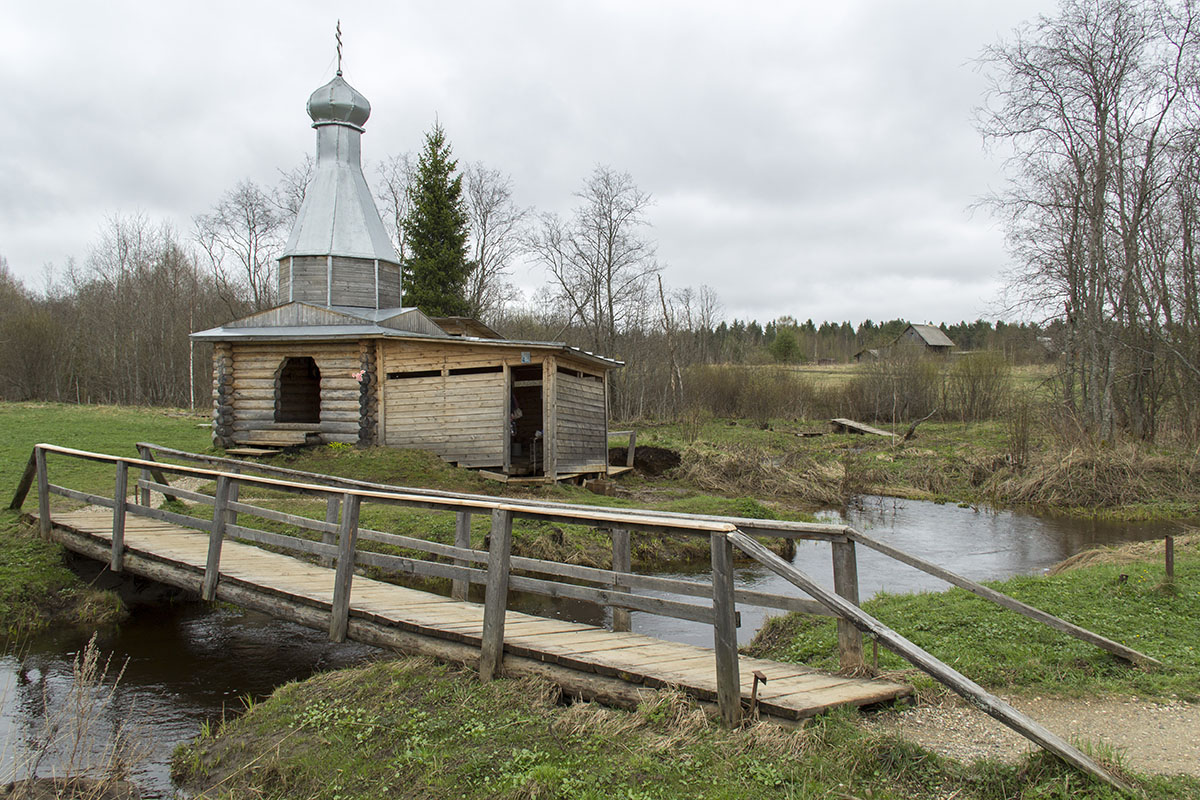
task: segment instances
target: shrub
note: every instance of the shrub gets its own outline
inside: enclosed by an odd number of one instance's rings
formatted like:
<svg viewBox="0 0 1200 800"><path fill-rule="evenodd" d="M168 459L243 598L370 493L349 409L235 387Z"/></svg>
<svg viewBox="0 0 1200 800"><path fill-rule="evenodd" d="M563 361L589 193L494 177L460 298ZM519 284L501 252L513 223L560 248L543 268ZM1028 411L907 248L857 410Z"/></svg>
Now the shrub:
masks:
<svg viewBox="0 0 1200 800"><path fill-rule="evenodd" d="M994 351L987 351L961 355L952 361L946 371L944 413L965 422L990 419L996 416L1008 394L1010 383L1011 369L1002 353Z"/></svg>

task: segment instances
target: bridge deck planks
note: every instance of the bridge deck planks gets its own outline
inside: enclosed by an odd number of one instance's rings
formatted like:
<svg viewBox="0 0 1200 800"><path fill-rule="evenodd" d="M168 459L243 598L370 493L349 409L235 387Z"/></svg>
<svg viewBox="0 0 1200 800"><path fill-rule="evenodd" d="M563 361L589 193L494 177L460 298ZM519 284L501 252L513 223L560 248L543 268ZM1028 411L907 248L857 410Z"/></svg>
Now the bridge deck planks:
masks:
<svg viewBox="0 0 1200 800"><path fill-rule="evenodd" d="M505 625L505 651L591 673L619 678L652 687L675 686L702 700L715 700L717 689L713 650L665 641L635 633L615 633L596 626L507 611ZM768 677L768 682L758 688L759 701L769 714L800 720L837 705L877 703L911 694L909 687L888 682L831 675L798 665L746 657L740 659L741 693L748 700L756 669ZM456 600L356 575L352 587L351 614L430 636L479 645L482 633L483 605ZM223 543L220 563L221 579L236 581L276 595L284 595L317 607L331 607L334 584L334 570L233 540ZM129 514L125 525L125 545L128 552L203 574L208 546L208 534ZM111 541L112 513L106 510L57 513L52 517L55 528L106 542Z"/></svg>

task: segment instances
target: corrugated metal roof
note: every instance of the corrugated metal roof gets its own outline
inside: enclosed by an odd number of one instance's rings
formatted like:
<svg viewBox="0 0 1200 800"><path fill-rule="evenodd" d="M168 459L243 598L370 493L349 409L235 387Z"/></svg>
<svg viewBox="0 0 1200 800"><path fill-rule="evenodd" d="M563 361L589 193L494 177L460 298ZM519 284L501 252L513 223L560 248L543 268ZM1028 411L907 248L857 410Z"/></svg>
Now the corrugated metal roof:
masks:
<svg viewBox="0 0 1200 800"><path fill-rule="evenodd" d="M360 325L309 325L234 327L222 326L191 334L192 340L217 342L276 341L310 341L376 338L410 341L434 341L442 344L499 347L513 350L530 349L559 351L606 368L624 367L624 362L608 358L559 342L548 342L481 338L461 336L434 335L405 331L365 322Z"/></svg>

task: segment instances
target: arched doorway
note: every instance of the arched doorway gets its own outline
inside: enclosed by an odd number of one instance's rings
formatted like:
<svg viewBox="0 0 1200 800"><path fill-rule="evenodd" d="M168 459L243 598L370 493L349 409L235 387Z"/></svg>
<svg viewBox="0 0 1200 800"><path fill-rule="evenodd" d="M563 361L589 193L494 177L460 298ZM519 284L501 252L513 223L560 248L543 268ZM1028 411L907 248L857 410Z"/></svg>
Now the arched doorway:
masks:
<svg viewBox="0 0 1200 800"><path fill-rule="evenodd" d="M282 364L277 374L274 418L277 423L318 423L320 419L320 371L312 357L288 357Z"/></svg>

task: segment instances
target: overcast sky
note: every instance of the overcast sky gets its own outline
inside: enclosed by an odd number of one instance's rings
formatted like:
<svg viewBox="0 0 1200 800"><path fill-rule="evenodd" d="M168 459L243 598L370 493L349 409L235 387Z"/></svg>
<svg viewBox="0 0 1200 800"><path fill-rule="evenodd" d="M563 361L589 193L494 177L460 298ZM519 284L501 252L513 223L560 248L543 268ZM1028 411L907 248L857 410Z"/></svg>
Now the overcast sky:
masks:
<svg viewBox="0 0 1200 800"><path fill-rule="evenodd" d="M519 204L568 214L581 183L598 163L626 172L655 200L650 215L667 286L713 286L730 318L844 320L953 321L997 316L1007 258L1000 226L972 204L1004 181L999 157L988 153L971 122L986 86L972 59L1023 21L1055 10L1053 1L969 2L642 2L252 3L35 3L0 0L0 83L8 97L0 121L0 254L29 286L42 287L44 265L84 259L106 215L142 212L189 234L193 220L243 177L270 184L314 150L305 100L336 71L333 29L340 16L344 42L344 75L373 105L363 142L364 160L417 149L436 115L461 163L478 160L511 174ZM541 273L522 267L512 277L529 291L541 283Z"/></svg>

